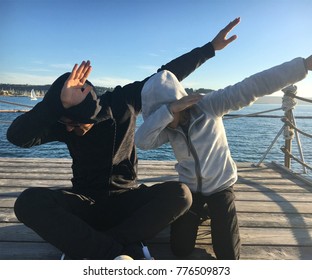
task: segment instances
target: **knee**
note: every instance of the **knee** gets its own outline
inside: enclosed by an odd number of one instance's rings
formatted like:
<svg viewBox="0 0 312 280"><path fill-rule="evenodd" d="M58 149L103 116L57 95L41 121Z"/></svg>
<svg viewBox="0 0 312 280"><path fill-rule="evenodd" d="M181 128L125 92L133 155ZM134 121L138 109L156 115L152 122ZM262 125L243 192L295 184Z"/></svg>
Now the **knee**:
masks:
<svg viewBox="0 0 312 280"><path fill-rule="evenodd" d="M35 212L40 212L40 204L44 203L43 200L43 194L49 190L42 188L29 188L22 192L16 200L14 206L14 211L16 216L19 221L24 222L28 219L26 218L33 216Z"/></svg>
<svg viewBox="0 0 312 280"><path fill-rule="evenodd" d="M192 203L192 194L190 190L186 184L179 182L168 182L171 184L168 189L170 189L172 193L172 195L181 206L181 209L182 207L184 212L185 212L191 207Z"/></svg>

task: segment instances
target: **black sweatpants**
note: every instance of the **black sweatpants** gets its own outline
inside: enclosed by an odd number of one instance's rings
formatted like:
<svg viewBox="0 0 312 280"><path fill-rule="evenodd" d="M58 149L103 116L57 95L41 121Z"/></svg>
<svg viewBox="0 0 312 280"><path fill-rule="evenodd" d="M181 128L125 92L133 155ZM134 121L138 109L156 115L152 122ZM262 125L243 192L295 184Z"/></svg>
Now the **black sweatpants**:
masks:
<svg viewBox="0 0 312 280"><path fill-rule="evenodd" d="M235 198L233 186L222 191L209 196L204 196L200 194L193 194L193 203L189 211L171 224L171 234L170 238L171 244L171 248L174 254L180 257L185 257L193 251L197 235L197 232L204 206L206 203L211 222L210 224L213 249L217 259L224 260L232 260L239 259L240 255L240 239L239 228L235 204Z"/></svg>
<svg viewBox="0 0 312 280"><path fill-rule="evenodd" d="M141 185L138 189L134 189L102 198L97 199L65 190L52 190L45 188L31 188L24 191L16 200L14 208L17 218L27 226L31 228L45 240L53 245L70 257L93 259L112 259L121 254L126 245L151 238L165 227L187 211L192 204L192 196L187 186L181 183L171 181L149 187Z"/></svg>

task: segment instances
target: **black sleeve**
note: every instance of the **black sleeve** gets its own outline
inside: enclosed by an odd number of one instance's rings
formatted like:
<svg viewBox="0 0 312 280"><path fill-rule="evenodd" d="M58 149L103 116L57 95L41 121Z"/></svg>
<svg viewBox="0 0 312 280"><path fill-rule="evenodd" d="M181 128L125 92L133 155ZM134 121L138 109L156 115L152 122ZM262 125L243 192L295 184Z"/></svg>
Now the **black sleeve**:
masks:
<svg viewBox="0 0 312 280"><path fill-rule="evenodd" d="M185 78L210 58L214 56L215 52L213 47L210 42L203 46L196 48L189 52L180 56L177 58L162 66L157 72L164 70L168 70L174 74L175 74L179 81L183 80ZM149 77L148 77L142 81L138 81L127 85L123 87L117 86L112 93L114 97L118 96L118 98L112 98L118 101L125 100L126 104L131 104L135 112L139 113L141 109L141 91L145 83ZM113 105L113 107L117 107Z"/></svg>
<svg viewBox="0 0 312 280"><path fill-rule="evenodd" d="M215 50L210 42L203 46L196 48L189 52L177 58L162 66L157 72L164 70L168 70L174 74L180 82L209 59L215 56Z"/></svg>
<svg viewBox="0 0 312 280"><path fill-rule="evenodd" d="M48 108L46 108L44 103L40 102L31 110L21 115L14 120L10 126L7 131L7 139L12 143L18 146L22 147L27 148L49 142L59 140L55 130L53 127L56 128L57 120Z"/></svg>
<svg viewBox="0 0 312 280"><path fill-rule="evenodd" d="M57 140L57 135L54 135L50 129L57 124L57 120L64 114L65 110L60 99L60 93L64 83L70 73L66 73L58 78L51 86L42 101L35 105L30 111L23 114L16 118L7 130L7 139L14 144L21 147L30 147L48 142Z"/></svg>

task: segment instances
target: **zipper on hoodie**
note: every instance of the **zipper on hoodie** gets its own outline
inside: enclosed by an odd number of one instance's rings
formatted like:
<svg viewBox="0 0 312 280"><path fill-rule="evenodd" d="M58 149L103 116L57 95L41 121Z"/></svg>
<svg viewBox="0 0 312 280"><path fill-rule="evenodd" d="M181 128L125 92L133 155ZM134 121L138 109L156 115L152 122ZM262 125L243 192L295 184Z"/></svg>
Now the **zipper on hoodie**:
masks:
<svg viewBox="0 0 312 280"><path fill-rule="evenodd" d="M187 132L182 131L184 130L174 129L178 132L183 136L183 138L185 141L188 148L188 154L193 156L195 164L195 171L197 182L197 193L201 193L202 191L202 178L200 164L199 158L195 148L190 138L190 132L195 123L202 119L202 117L205 115L202 115L194 121L189 127Z"/></svg>
<svg viewBox="0 0 312 280"><path fill-rule="evenodd" d="M204 115L202 115L194 121L190 126L188 130L188 135L187 140L188 138L188 144L190 148L190 150L193 156L195 163L195 172L197 179L197 191L198 193L202 193L202 177L200 163L198 155L194 146L191 140L190 133L190 132L194 125L204 117Z"/></svg>

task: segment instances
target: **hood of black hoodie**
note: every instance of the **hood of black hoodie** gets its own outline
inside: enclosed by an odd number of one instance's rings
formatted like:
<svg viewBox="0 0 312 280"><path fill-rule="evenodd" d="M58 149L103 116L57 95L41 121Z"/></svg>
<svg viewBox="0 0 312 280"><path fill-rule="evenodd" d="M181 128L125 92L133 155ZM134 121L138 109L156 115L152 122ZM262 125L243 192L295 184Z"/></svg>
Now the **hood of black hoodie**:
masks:
<svg viewBox="0 0 312 280"><path fill-rule="evenodd" d="M70 74L69 72L60 76L51 86L43 98L43 102L45 102L50 106L56 106L56 108L59 108L58 112L61 112L61 116L63 116L75 121L82 123L96 123L112 118L112 114L110 106L111 102L111 93L109 92L99 96L95 88L92 83L88 79L85 83L92 86L92 90L89 92L84 101L79 104L68 109L65 109L62 104L60 97L62 89L64 85Z"/></svg>

